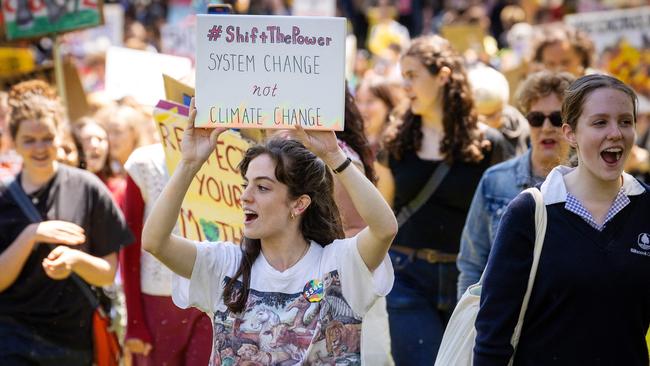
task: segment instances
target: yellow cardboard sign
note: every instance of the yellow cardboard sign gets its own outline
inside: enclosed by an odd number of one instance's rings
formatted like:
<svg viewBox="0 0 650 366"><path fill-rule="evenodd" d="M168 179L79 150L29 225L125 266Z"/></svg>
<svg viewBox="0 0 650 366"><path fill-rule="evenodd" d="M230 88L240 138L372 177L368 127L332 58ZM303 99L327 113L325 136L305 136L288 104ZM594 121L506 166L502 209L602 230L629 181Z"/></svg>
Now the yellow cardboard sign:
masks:
<svg viewBox="0 0 650 366"><path fill-rule="evenodd" d="M166 100L174 102L180 104L185 104L187 98L195 96L195 90L191 87L168 75L163 73L163 81L165 90L165 94Z"/></svg>
<svg viewBox="0 0 650 366"><path fill-rule="evenodd" d="M475 24L451 24L449 25L445 25L441 27L441 33L442 37L446 38L457 52L462 53L469 49L471 49L482 54L485 50L483 41L485 36L485 33L479 25Z"/></svg>
<svg viewBox="0 0 650 366"><path fill-rule="evenodd" d="M189 188L182 205L178 223L182 236L192 240L227 241L239 243L243 236L243 226L244 216L240 201L242 190L243 180L238 169L238 165L249 145L237 132L227 131L220 135L217 148L194 178ZM154 110L154 118L165 153L166 163L169 173L173 173L181 159L180 144L182 138L183 130L187 124L188 108L180 104L164 101L160 101Z"/></svg>
<svg viewBox="0 0 650 366"><path fill-rule="evenodd" d="M20 48L0 47L0 77L9 77L31 72L36 68L33 52L27 48Z"/></svg>

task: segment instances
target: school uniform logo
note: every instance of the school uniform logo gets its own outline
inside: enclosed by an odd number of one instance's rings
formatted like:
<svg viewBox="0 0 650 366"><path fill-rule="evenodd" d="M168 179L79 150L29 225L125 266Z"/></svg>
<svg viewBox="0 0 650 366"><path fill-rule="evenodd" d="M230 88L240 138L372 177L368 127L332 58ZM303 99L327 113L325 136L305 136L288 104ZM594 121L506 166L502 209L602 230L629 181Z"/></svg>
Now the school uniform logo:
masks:
<svg viewBox="0 0 650 366"><path fill-rule="evenodd" d="M641 233L638 238L638 244L640 248L647 251L648 250L650 250L650 235L646 233Z"/></svg>
<svg viewBox="0 0 650 366"><path fill-rule="evenodd" d="M635 247L631 248L630 251L632 253L645 256L650 257L650 234L646 233L642 233L638 235L637 246L643 250L639 250Z"/></svg>

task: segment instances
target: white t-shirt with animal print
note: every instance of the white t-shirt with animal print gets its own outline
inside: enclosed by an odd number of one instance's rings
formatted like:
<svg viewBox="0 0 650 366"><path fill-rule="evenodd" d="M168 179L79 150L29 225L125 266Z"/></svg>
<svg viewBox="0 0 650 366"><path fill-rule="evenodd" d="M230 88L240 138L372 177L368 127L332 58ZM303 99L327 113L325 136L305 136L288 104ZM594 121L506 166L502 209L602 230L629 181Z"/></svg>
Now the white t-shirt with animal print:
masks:
<svg viewBox="0 0 650 366"><path fill-rule="evenodd" d="M226 242L201 242L197 248L197 255L190 281L183 281L174 274L172 296L176 305L182 308L194 306L208 313L213 320L213 344L210 365L234 366L247 364L270 365L361 365L360 338L362 317L378 297L386 295L393 286L394 277L392 265L387 255L378 268L372 273L368 270L357 249L357 237L337 240L323 248L313 241L305 256L296 264L283 272L279 272L270 265L261 253L252 266L251 288L245 310L237 314L229 312L222 299L225 283L235 274L242 257L240 246Z"/></svg>

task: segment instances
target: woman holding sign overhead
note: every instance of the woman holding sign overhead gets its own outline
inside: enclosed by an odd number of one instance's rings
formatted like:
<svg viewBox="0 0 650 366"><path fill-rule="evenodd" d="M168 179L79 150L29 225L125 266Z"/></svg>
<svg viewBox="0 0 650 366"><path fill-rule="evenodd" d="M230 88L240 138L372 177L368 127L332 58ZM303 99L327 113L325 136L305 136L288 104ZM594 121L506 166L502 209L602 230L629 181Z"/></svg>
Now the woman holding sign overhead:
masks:
<svg viewBox="0 0 650 366"><path fill-rule="evenodd" d="M396 285L387 298L392 344L393 356L397 365L430 365L434 363L445 325L455 305L457 273L455 260L459 249L460 236L474 191L483 172L492 164L503 160L503 150L506 143L497 131L478 124L471 91L461 57L454 52L446 40L437 36L416 38L401 59L401 68L406 93L410 101L410 108L404 115L387 142L388 160L394 191L394 210L398 213L399 231L390 252L396 271Z"/></svg>
<svg viewBox="0 0 650 366"><path fill-rule="evenodd" d="M226 242L194 242L171 234L184 196L195 174L217 146L217 138L224 129L206 130L194 128L196 110L192 107L191 118L182 140L182 160L156 203L143 231L143 246L188 282L176 277L173 290L174 301L181 307L195 306L209 313L213 321L213 346L211 364L242 364L249 362L268 364L360 363L360 334L363 315L379 296L387 294L393 285L392 267L386 253L398 227L392 212L370 181L357 169L350 169L350 161L340 149L333 132L308 132L297 126L294 135L301 143L294 140L272 139L247 151L240 167L245 184L241 199L245 214L244 238L240 246ZM344 239L339 214L334 201L332 171L336 174L368 226L352 238Z"/></svg>

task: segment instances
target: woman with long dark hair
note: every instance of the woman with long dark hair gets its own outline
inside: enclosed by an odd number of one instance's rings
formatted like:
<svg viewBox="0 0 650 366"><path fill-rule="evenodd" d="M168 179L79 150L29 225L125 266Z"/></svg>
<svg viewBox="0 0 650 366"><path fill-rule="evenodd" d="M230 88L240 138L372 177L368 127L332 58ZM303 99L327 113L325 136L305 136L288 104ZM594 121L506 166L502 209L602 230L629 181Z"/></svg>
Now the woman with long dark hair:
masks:
<svg viewBox="0 0 650 366"><path fill-rule="evenodd" d="M393 354L397 365L433 364L445 326L456 302L456 285L458 274L455 262L459 247L461 233L474 191L482 174L490 165L503 160L505 141L497 131L478 123L470 87L462 59L451 47L448 41L438 36L416 38L401 59L401 69L410 106L387 139L388 165L392 173L394 192L393 208L403 220L390 252L396 271L396 285L387 298ZM440 177L437 188L423 197L421 193L432 176ZM401 211L406 209L413 213L407 217Z"/></svg>
<svg viewBox="0 0 650 366"><path fill-rule="evenodd" d="M334 132L307 132L297 127L294 136L302 141L272 139L247 151L239 167L246 183L240 199L245 213L243 241L240 246L225 242L197 243L171 234L184 196L194 176L217 146L217 137L224 129L206 130L193 127L196 111L192 105L189 124L183 136L181 162L157 201L143 229L143 246L177 274L190 280L188 286L175 282L173 296L177 305L198 307L212 315L214 332L211 364L236 364L251 361L263 364L360 362L360 334L363 315L379 296L385 295L392 286L392 267L386 253L398 227L392 212L370 181L357 169L350 169L350 162L338 145ZM368 226L352 238L344 239L338 211L334 202L331 170L336 174Z"/></svg>

